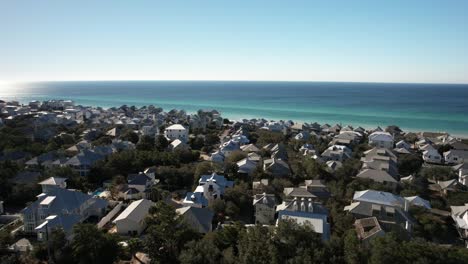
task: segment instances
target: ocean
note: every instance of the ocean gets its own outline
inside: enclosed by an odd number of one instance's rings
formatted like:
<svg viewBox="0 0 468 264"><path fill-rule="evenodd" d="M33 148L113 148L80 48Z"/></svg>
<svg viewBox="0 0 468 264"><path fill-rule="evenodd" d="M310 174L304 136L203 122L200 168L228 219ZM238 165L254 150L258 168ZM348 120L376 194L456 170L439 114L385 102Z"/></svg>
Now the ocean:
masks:
<svg viewBox="0 0 468 264"><path fill-rule="evenodd" d="M312 122L361 126L368 128L379 126L396 125L408 131L443 131L460 136L468 136L468 84L405 84L383 83L305 82L195 81L75 81L71 82L45 82L31 83L12 86L0 90L0 100L17 100L25 104L32 100L65 99L73 100L78 104L106 107L121 106L122 104L140 106L152 104L163 108L168 111L174 108L194 112L200 109L217 109L226 117L231 119L250 118L263 118L277 120L290 120L302 122Z"/></svg>

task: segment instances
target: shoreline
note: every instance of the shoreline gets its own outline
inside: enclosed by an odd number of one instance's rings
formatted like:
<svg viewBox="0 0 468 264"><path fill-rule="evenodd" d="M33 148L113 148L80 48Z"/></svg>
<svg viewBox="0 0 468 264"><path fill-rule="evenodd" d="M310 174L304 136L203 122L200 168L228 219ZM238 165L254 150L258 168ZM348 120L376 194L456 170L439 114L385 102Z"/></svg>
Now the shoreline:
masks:
<svg viewBox="0 0 468 264"><path fill-rule="evenodd" d="M361 123L353 122L343 122L329 121L323 122L316 120L290 119L272 118L260 117L252 115L245 115L233 114L228 112L224 112L213 107L214 108L199 108L202 109L212 109L216 110L220 112L223 118L227 118L231 121L238 121L244 119L264 119L270 121L286 121L290 120L296 123L312 123L316 122L322 125L326 123L332 125L339 124L343 126L361 127L367 130L371 130L380 127L384 130L387 126L394 125L399 127L403 132L408 133L419 133L423 132L442 133L446 133L450 135L459 139L468 139L468 131L466 134L462 133L452 132L447 131L425 130L415 128L411 128L400 126L397 124L386 124L382 123L378 124ZM80 100L72 100L75 104L75 106L90 107L95 108L100 107L106 110L112 108L118 108L123 105L115 106L117 105L111 106L105 104L101 105L91 104L93 105L86 105L78 103ZM69 99L49 99L45 97L38 96L37 101L64 100L71 100ZM140 106L134 105L140 107L152 105L156 107L161 107L164 111L168 111L172 110L163 107L156 104L145 104ZM183 110L188 114L194 114L197 112L179 108L174 108L172 109ZM28 100L14 100L18 102L23 105L28 105ZM13 100L7 98L6 102ZM126 104L127 106L131 106L133 104Z"/></svg>

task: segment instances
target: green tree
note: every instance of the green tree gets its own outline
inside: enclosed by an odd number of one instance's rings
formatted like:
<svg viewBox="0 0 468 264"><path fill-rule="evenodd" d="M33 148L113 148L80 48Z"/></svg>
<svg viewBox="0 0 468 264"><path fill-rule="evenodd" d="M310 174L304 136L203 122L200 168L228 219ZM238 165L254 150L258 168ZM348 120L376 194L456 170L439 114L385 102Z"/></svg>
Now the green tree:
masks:
<svg viewBox="0 0 468 264"><path fill-rule="evenodd" d="M155 141L152 137L145 135L146 136L142 136L136 145L137 150L143 150L150 151L154 149L155 145Z"/></svg>
<svg viewBox="0 0 468 264"><path fill-rule="evenodd" d="M212 240L208 239L202 239L198 241L192 241L186 244L185 248L182 251L179 257L180 263L185 264L215 264L220 263L222 256L221 252L216 246Z"/></svg>
<svg viewBox="0 0 468 264"><path fill-rule="evenodd" d="M110 234L104 233L97 229L96 225L90 224L79 224L74 226L73 231L73 241L71 245L74 259L80 264L103 263L114 263L118 256L120 251L120 246L118 245L116 237Z"/></svg>
<svg viewBox="0 0 468 264"><path fill-rule="evenodd" d="M148 225L148 234L145 238L144 243L146 249L153 263L177 263L180 251L183 248L184 244L196 238L198 234L186 225L182 217L178 216L173 207L159 200L150 210L146 222Z"/></svg>
<svg viewBox="0 0 468 264"><path fill-rule="evenodd" d="M164 135L159 135L156 137L155 144L155 148L159 151L164 151L169 146L169 142L168 141Z"/></svg>
<svg viewBox="0 0 468 264"><path fill-rule="evenodd" d="M245 264L255 263L260 264L265 264L278 263L277 258L277 252L271 238L272 232L269 228L261 226L255 226L243 230L240 234L238 245L238 249L239 255L238 263Z"/></svg>

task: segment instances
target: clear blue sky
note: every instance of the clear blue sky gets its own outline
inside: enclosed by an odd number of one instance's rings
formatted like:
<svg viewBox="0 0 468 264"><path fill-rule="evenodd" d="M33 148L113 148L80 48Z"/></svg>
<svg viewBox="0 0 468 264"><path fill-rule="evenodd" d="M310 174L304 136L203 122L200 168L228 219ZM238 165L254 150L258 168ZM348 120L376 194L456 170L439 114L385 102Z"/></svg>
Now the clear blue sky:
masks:
<svg viewBox="0 0 468 264"><path fill-rule="evenodd" d="M73 80L161 79L166 80L302 80L325 81L417 82L468 83L468 0L345 0L263 1L251 0L239 1L217 0L112 1L96 0L88 1L0 0L0 81Z"/></svg>

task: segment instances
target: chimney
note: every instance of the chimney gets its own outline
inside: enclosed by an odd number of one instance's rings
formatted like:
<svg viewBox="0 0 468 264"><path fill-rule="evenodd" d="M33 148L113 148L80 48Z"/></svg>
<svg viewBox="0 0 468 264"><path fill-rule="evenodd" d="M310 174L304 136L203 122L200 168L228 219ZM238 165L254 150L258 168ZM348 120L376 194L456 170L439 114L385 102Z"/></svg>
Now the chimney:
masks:
<svg viewBox="0 0 468 264"><path fill-rule="evenodd" d="M404 211L407 212L408 212L409 207L409 203L404 197Z"/></svg>
<svg viewBox="0 0 468 264"><path fill-rule="evenodd" d="M301 202L300 209L302 211L306 211L305 202L304 203L304 198L301 198Z"/></svg>
<svg viewBox="0 0 468 264"><path fill-rule="evenodd" d="M308 201L308 211L311 213L315 212L314 211L313 205L312 198L309 198Z"/></svg>
<svg viewBox="0 0 468 264"><path fill-rule="evenodd" d="M411 225L409 221L406 221L405 228L408 232L411 232Z"/></svg>

